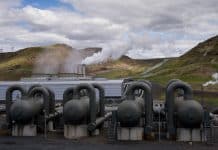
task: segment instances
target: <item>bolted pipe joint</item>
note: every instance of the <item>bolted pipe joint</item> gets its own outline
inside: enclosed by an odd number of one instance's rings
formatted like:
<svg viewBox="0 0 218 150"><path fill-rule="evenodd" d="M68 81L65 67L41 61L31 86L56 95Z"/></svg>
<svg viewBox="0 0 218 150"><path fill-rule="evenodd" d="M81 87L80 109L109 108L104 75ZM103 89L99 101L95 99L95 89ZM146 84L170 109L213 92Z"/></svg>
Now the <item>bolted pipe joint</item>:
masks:
<svg viewBox="0 0 218 150"><path fill-rule="evenodd" d="M111 116L112 118L112 112L110 112L106 114L104 115L106 116L100 117L97 119L95 120L97 121L88 124L88 128L87 128L89 132L92 132L104 123L104 121L108 120Z"/></svg>

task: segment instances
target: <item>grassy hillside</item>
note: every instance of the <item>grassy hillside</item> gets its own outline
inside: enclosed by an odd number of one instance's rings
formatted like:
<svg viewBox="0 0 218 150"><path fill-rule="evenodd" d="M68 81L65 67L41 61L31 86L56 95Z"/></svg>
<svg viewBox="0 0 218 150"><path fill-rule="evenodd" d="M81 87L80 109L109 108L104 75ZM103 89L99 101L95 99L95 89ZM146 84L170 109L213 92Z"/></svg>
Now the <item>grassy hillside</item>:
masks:
<svg viewBox="0 0 218 150"><path fill-rule="evenodd" d="M16 52L2 53L0 53L0 79L1 81L8 80L20 80L20 78L25 77L30 77L34 71L35 70L35 66L37 62L42 56L47 55L52 56L53 60L58 61L62 63L66 57L74 51L75 50L71 47L64 44L56 44L54 45L42 47L32 47L23 49ZM98 52L102 49L98 48L86 48L88 49L81 50L81 57L86 57L91 55L96 52Z"/></svg>
<svg viewBox="0 0 218 150"><path fill-rule="evenodd" d="M205 83L206 81L211 80L211 75L216 72L218 72L218 36L216 36L204 42L198 44L198 45L182 56L178 58L170 60L159 68L158 68L154 70L148 75L147 79L148 79L161 83L165 84L167 81L173 78L178 78L188 82L194 85Z"/></svg>
<svg viewBox="0 0 218 150"><path fill-rule="evenodd" d="M74 49L66 45L62 44L57 44L52 46L40 47L32 47L20 50L16 52L4 53L0 54L0 80L18 80L23 77L30 77L34 73L42 71L42 66L46 65L48 66L52 66L52 63L58 63L60 66L64 64L67 56L74 54ZM134 77L138 78L147 68L151 67L157 63L161 62L161 59L153 60L133 60L126 56L124 56L117 60L111 60L100 64L87 66L88 74L99 77L104 77L112 79L119 78L130 77ZM90 56L94 53L101 51L101 48L87 48L80 51L80 57L84 58Z"/></svg>
<svg viewBox="0 0 218 150"><path fill-rule="evenodd" d="M43 48L39 47L35 47L33 48L27 48L17 52L12 53L8 53L0 54L0 80L18 80L22 77L27 77L31 75L35 59L39 53L43 52Z"/></svg>
<svg viewBox="0 0 218 150"><path fill-rule="evenodd" d="M120 58L121 59L108 61L104 63L93 65L89 65L88 68L88 73L95 76L99 77L103 77L111 79L121 78L130 77L136 78L140 78L144 71L149 68L162 61L162 59L146 60L134 60L126 56L123 56Z"/></svg>

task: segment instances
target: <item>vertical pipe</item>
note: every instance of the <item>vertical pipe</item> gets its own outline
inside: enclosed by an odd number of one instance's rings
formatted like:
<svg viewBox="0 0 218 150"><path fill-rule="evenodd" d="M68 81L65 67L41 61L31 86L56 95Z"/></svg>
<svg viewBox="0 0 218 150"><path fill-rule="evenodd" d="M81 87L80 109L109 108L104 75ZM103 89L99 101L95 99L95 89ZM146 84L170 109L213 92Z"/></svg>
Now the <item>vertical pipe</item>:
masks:
<svg viewBox="0 0 218 150"><path fill-rule="evenodd" d="M90 99L89 103L90 109L89 107L90 121L91 123L95 121L96 119L96 111L97 113L96 106L96 96L94 87L91 85L85 83L83 84L79 84L75 89L75 98L80 98L80 92L82 89L86 89L88 93L88 95Z"/></svg>
<svg viewBox="0 0 218 150"><path fill-rule="evenodd" d="M172 83L181 81L182 82L180 79L170 79L172 80L168 81L167 85L166 85L165 90L165 92ZM169 101L166 101L165 104L165 110L167 113L168 106L167 102ZM167 93L164 94L167 95Z"/></svg>
<svg viewBox="0 0 218 150"><path fill-rule="evenodd" d="M184 100L192 99L192 95L193 95L192 89L190 85L184 82L180 81L175 81L170 84L166 90L166 95L167 111L167 117L168 131L171 136L175 136L176 132L174 121L174 111L175 103L174 105L175 99L175 98L174 94L175 90L180 89L184 90Z"/></svg>
<svg viewBox="0 0 218 150"><path fill-rule="evenodd" d="M36 84L32 85L28 90L28 94L33 88L38 87L42 87L42 85L40 84Z"/></svg>
<svg viewBox="0 0 218 150"><path fill-rule="evenodd" d="M50 105L50 97L49 92L46 88L42 87L36 87L32 89L28 94L29 97L34 97L34 95L40 93L43 97L43 103L46 114L49 115Z"/></svg>
<svg viewBox="0 0 218 150"><path fill-rule="evenodd" d="M98 89L99 93L99 98L100 112L100 117L103 117L105 113L105 91L103 87L104 86L99 85L101 84L93 83L95 84L92 84L94 88Z"/></svg>
<svg viewBox="0 0 218 150"><path fill-rule="evenodd" d="M144 90L145 94L144 95L145 110L144 108L145 112L144 112L145 114L145 119L146 123L145 128L145 133L146 135L150 134L152 130L153 116L152 110L153 106L153 103L151 87L146 83L144 82L133 82L127 89L126 96L127 100L131 100L134 99L134 91L138 89L140 89Z"/></svg>
<svg viewBox="0 0 218 150"><path fill-rule="evenodd" d="M18 85L14 85L10 87L9 87L6 92L6 108L7 122L9 123L9 127L11 125L10 110L11 104L12 106L12 101L13 97L12 96L13 92L17 90L21 92L21 96L23 97L27 95L27 92L22 86Z"/></svg>
<svg viewBox="0 0 218 150"><path fill-rule="evenodd" d="M50 113L54 113L55 109L55 96L54 92L50 89L46 87L47 91L48 89L49 95L49 103L50 107L49 105L49 111ZM28 96L30 92L36 87L44 87L40 84L34 84L36 85L32 85L28 90Z"/></svg>
<svg viewBox="0 0 218 150"><path fill-rule="evenodd" d="M74 89L75 91L74 87L70 87L66 89L63 94L63 105L64 107L65 103L72 99L73 99Z"/></svg>
<svg viewBox="0 0 218 150"><path fill-rule="evenodd" d="M54 113L55 111L55 94L54 93L51 89L47 88L46 89L48 90L49 94L49 100L50 98L49 102L50 106L49 104L49 113Z"/></svg>

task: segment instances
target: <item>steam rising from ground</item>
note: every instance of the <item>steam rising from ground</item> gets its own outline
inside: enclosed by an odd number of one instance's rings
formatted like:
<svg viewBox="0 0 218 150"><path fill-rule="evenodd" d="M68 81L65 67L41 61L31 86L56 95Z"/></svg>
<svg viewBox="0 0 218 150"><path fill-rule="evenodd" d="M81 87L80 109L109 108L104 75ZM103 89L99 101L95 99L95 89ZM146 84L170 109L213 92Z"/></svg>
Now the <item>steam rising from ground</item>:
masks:
<svg viewBox="0 0 218 150"><path fill-rule="evenodd" d="M218 84L218 73L214 73L212 76L213 80L207 82L202 85L206 87L208 87L206 86Z"/></svg>
<svg viewBox="0 0 218 150"><path fill-rule="evenodd" d="M62 72L67 73L77 73L78 69L78 65L80 65L83 59L83 57L82 57L80 52L78 51L80 50L74 50L73 52L69 53L69 56L67 56L62 67L63 71L62 69Z"/></svg>
<svg viewBox="0 0 218 150"><path fill-rule="evenodd" d="M33 73L38 74L36 73L43 74L49 74L68 73L75 73L77 72L78 64L81 64L81 62L83 59L83 58L78 50L69 49L59 47L55 48L56 47L52 47L48 48L41 54L35 59L38 61L36 61Z"/></svg>

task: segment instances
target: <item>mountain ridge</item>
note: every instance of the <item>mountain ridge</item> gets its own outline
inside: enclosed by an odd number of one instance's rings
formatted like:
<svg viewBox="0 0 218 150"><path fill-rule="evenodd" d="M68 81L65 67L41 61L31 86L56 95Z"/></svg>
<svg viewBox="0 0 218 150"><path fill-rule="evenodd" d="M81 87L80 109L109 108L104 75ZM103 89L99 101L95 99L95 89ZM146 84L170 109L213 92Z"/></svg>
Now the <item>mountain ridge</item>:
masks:
<svg viewBox="0 0 218 150"><path fill-rule="evenodd" d="M152 71L147 79L165 84L167 81L173 78L178 78L187 82L194 84L202 84L212 79L211 77L213 73L214 73L218 72L218 36L215 36L205 41L200 43L189 51L180 57L175 59L170 60L159 68L156 69Z"/></svg>

